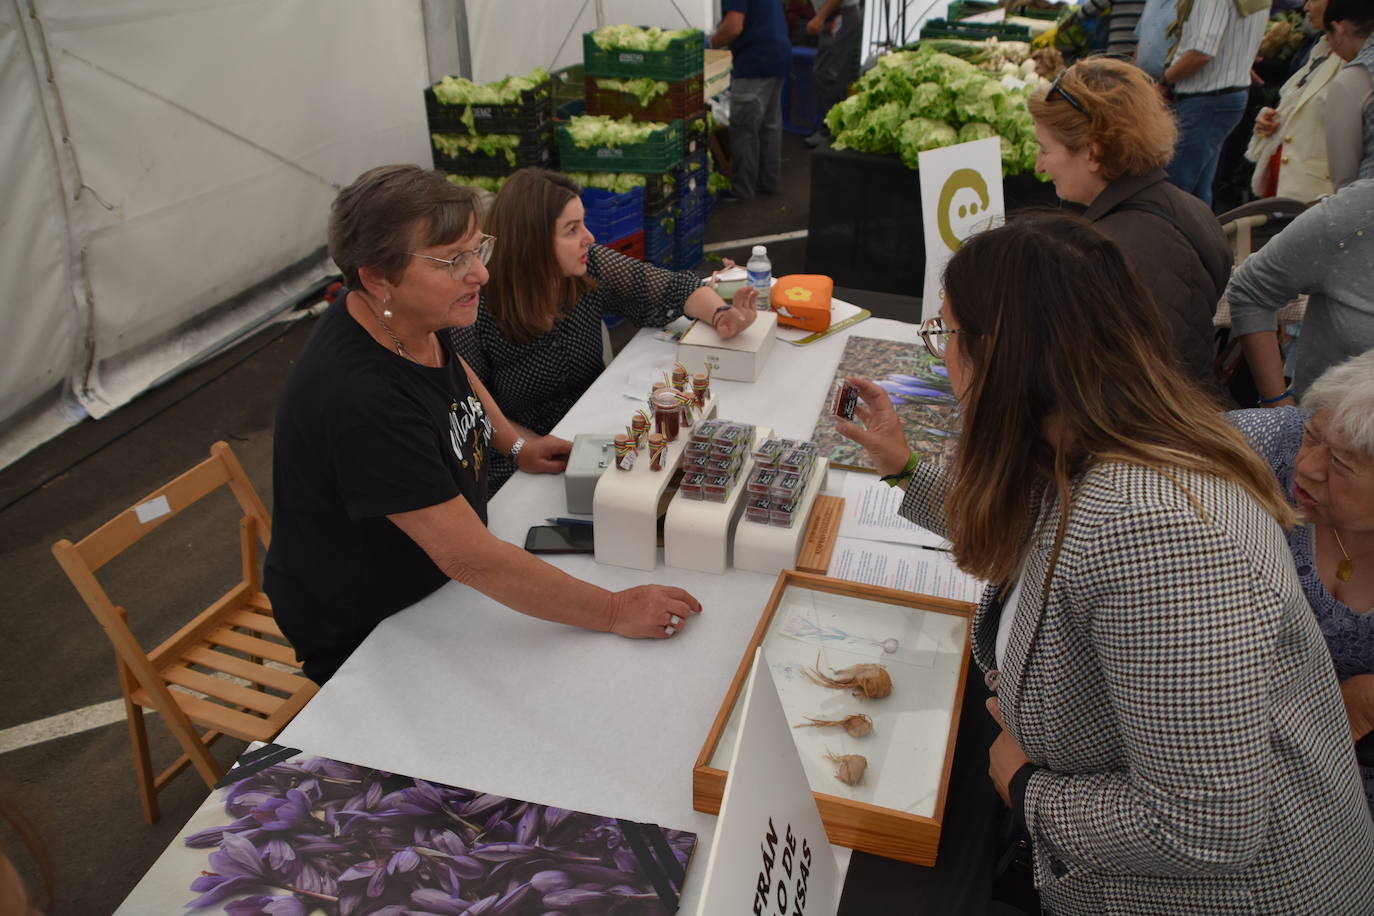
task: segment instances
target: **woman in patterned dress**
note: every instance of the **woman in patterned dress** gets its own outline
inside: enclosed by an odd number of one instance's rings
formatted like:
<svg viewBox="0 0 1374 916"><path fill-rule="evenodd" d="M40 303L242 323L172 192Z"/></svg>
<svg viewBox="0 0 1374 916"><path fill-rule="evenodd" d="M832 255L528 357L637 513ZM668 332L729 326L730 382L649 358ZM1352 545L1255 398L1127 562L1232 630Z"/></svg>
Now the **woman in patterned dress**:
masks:
<svg viewBox="0 0 1374 916"><path fill-rule="evenodd" d="M578 185L563 174L529 167L510 176L497 195L485 222L487 230L501 241L488 266L490 278L482 293L482 306L474 326L454 331L454 343L512 422L538 435L548 434L603 370L602 318L615 314L640 327L661 327L684 315L711 323L723 339L733 337L751 324L755 316L753 291L736 293L733 308L689 271L668 271L599 245L583 223L584 210ZM490 490L494 492L515 470L498 455L490 467Z"/></svg>
<svg viewBox="0 0 1374 916"><path fill-rule="evenodd" d="M1270 465L1281 486L1307 521L1286 534L1303 591L1330 650L1362 774L1368 804L1374 812L1374 353L1374 349L1325 371L1308 390L1301 406L1235 411L1228 416Z"/></svg>

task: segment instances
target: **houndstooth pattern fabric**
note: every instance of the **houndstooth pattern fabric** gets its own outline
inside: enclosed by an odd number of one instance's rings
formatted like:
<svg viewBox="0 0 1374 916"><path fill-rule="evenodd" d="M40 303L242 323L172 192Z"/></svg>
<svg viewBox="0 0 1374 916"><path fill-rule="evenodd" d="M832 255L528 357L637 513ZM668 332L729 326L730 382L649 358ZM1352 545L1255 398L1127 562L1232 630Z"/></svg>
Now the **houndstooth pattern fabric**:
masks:
<svg viewBox="0 0 1374 916"><path fill-rule="evenodd" d="M1045 600L1041 598L1059 516L1057 505L1042 512L1027 547L1022 594L997 690L1005 723L1037 770L1027 783L1024 812L1033 841L1035 877L1045 908L1056 916L1185 916L1189 914L1374 914L1374 835L1330 658L1300 588L1282 531L1238 486L1218 478L1179 470L1169 475L1132 465L1104 463L1078 478L1063 548ZM903 516L939 531L945 482L937 469L918 469L903 504ZM974 657L985 670L992 668L997 622L988 618L990 588L973 618Z"/></svg>

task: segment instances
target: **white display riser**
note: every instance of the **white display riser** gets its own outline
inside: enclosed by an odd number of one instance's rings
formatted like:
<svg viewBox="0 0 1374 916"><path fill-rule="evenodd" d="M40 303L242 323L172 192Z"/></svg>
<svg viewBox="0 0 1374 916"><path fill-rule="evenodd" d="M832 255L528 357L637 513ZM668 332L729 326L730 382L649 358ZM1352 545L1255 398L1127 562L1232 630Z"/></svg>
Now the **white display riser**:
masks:
<svg viewBox="0 0 1374 916"><path fill-rule="evenodd" d="M678 469L689 438L690 429L682 429L676 441L668 443L664 451L662 471L651 471L647 445L641 445L633 467L628 471L619 470L613 465L606 469L597 483L593 500L595 559L600 563L651 571L657 567L657 524L660 504L667 486ZM712 392L698 421L716 417L719 397Z"/></svg>
<svg viewBox="0 0 1374 916"><path fill-rule="evenodd" d="M793 525L789 528L767 525L741 518L735 529L733 541L733 566L738 569L774 575L785 569L794 568L799 551L806 534L818 495L825 489L829 460L819 457L803 496L795 510Z"/></svg>
<svg viewBox="0 0 1374 916"><path fill-rule="evenodd" d="M667 566L723 575L729 564L731 543L736 522L742 514L747 481L755 463L750 454L745 460L735 484L725 502L687 499L679 492L669 504L664 526L664 559ZM772 434L771 427L755 427L755 445Z"/></svg>

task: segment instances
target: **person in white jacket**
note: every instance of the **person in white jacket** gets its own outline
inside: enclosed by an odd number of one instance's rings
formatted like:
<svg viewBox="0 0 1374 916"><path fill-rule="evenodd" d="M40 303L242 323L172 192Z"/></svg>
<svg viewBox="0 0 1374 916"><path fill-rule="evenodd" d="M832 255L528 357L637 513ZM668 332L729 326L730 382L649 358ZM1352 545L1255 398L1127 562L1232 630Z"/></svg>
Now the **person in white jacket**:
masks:
<svg viewBox="0 0 1374 916"><path fill-rule="evenodd" d="M1256 197L1283 197L1309 203L1334 192L1328 163L1325 122L1326 95L1329 85L1344 63L1334 52L1323 33L1312 48L1307 62L1285 82L1279 91L1279 102L1276 108L1263 107L1257 116L1246 158L1256 164L1251 185ZM1306 6L1306 22L1320 33L1325 31L1324 13L1327 0L1309 0Z"/></svg>

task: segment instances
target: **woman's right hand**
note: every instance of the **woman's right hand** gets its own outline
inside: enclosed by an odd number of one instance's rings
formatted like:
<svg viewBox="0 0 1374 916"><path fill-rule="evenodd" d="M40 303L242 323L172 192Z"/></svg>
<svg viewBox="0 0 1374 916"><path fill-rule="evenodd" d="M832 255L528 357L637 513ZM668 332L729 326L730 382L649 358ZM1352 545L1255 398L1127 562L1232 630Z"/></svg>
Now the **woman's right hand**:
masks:
<svg viewBox="0 0 1374 916"><path fill-rule="evenodd" d="M868 453L878 474L885 476L902 472L911 454L901 422L886 391L870 380L860 377L846 378L846 382L857 387L862 403L856 406L855 416L863 426L843 419L837 420L836 429L840 434L862 446Z"/></svg>
<svg viewBox="0 0 1374 916"><path fill-rule="evenodd" d="M1265 107L1258 112L1254 125L1254 132L1261 137L1267 137L1273 134L1278 128L1280 123L1275 108Z"/></svg>
<svg viewBox="0 0 1374 916"><path fill-rule="evenodd" d="M611 597L611 620L608 631L629 638L668 638L682 631L690 617L701 612L701 604L684 589L668 586L646 585L634 587L613 593Z"/></svg>

